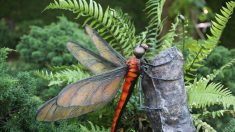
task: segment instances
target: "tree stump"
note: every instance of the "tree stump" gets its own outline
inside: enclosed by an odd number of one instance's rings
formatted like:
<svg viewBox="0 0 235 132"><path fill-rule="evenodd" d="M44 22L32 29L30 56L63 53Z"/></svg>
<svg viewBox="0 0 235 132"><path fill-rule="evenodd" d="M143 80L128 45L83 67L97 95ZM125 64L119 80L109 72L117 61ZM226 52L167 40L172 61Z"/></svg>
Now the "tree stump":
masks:
<svg viewBox="0 0 235 132"><path fill-rule="evenodd" d="M184 82L184 78L183 55L178 51L176 47L172 47L174 48L169 48L157 55L151 63L151 64L155 66L149 66L144 74L142 81L142 85L144 97L145 105L151 109L146 109L146 113L149 120L154 131L155 132L195 132L196 130L192 122L192 120L187 104L187 95L185 89ZM158 108L160 109L153 109Z"/></svg>

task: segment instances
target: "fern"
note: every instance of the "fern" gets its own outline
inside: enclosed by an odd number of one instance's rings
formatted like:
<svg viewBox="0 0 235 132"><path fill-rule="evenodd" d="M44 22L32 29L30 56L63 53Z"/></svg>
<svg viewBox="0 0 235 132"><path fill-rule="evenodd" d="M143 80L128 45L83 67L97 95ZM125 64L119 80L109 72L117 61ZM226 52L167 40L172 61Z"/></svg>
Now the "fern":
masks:
<svg viewBox="0 0 235 132"><path fill-rule="evenodd" d="M188 101L189 107L199 108L203 108L211 106L216 104L223 105L225 109L228 108L230 107L228 106L233 106L235 110L235 98L231 93L229 89L225 88L223 88L223 85L219 83L209 83L209 80L205 78L201 78L200 80L195 79L194 83L188 86L187 85L188 93L187 91L188 97Z"/></svg>
<svg viewBox="0 0 235 132"><path fill-rule="evenodd" d="M59 69L61 69L57 67L54 69L54 71L56 70L56 71L56 72L40 71L37 71L36 74L37 75L46 80L49 80L49 82L48 86L65 84L69 84L85 78L89 76L90 75L79 68L81 67L77 67L73 65L73 66L70 67L72 68L68 68L68 67L65 69L62 68L64 70L58 70ZM57 68L58 69L57 70L56 69Z"/></svg>
<svg viewBox="0 0 235 132"><path fill-rule="evenodd" d="M223 114L230 113L234 113L234 111L232 110L220 110L216 111L206 111L202 113L198 114L193 114L198 116L198 118L202 119L209 118L207 117L212 118L221 117L225 115Z"/></svg>
<svg viewBox="0 0 235 132"><path fill-rule="evenodd" d="M163 6L165 2L165 0L150 0L146 2L146 6L145 10L147 15L147 17L149 20L148 26L146 27L147 31L147 35L146 38L147 43L151 45L152 46L157 44L157 38L159 35L162 28L162 24L161 17L163 9Z"/></svg>
<svg viewBox="0 0 235 132"><path fill-rule="evenodd" d="M220 68L221 69L215 70L214 70L212 74L208 75L207 76L208 79L212 81L215 77L225 69L231 67L235 64L235 59L233 59L231 60Z"/></svg>
<svg viewBox="0 0 235 132"><path fill-rule="evenodd" d="M215 17L216 21L212 21L212 25L210 29L212 35L207 35L208 39L206 41L202 42L193 48L190 48L190 55L187 56L185 66L185 73L188 78L186 79L190 80L194 73L200 66L202 66L201 64L207 57L215 47L216 47L220 37L231 15L232 14L235 7L235 2L233 1L226 3L227 8L223 7L220 11L221 11L221 15L217 13Z"/></svg>
<svg viewBox="0 0 235 132"><path fill-rule="evenodd" d="M196 77L196 80L195 78L193 83L186 86L187 90L188 98L188 103L190 107L200 108L204 108L212 105L217 104L223 105L225 109L229 107L229 106L233 106L235 111L235 98L231 93L229 89L223 87L223 85L219 83L214 83L209 81L211 81L221 72L226 68L231 67L235 62L235 58L228 63L221 67L220 69L216 70L211 74L204 78L203 77L198 80Z"/></svg>
<svg viewBox="0 0 235 132"><path fill-rule="evenodd" d="M72 65L68 66L62 65L64 66L55 66L49 67L50 71L53 72L59 72L60 71L69 69L70 70L75 70L79 69L83 71L84 72L90 72L87 68L80 64L76 64L78 65Z"/></svg>
<svg viewBox="0 0 235 132"><path fill-rule="evenodd" d="M171 28L166 35L165 35L161 38L159 46L161 46L160 51L165 50L163 49L169 48L173 46L173 44L175 37L176 37L178 36L176 32L178 26L180 22L179 18L177 17L176 16L175 23L172 23Z"/></svg>
<svg viewBox="0 0 235 132"><path fill-rule="evenodd" d="M204 122L197 117L198 116L193 115L192 118L193 116L193 122L196 127L197 131L199 132L201 129L205 132L216 132L216 130L208 124L205 122Z"/></svg>
<svg viewBox="0 0 235 132"><path fill-rule="evenodd" d="M93 124L92 122L88 121L88 122L90 126L90 128L88 128L88 127L83 125L79 125L80 127L79 131L84 132L109 132L110 130L103 127L98 126Z"/></svg>
<svg viewBox="0 0 235 132"><path fill-rule="evenodd" d="M165 0L149 0L146 2L146 6L145 10L147 18L148 19L149 19L148 25L145 32L142 32L142 35L146 35L143 37L147 39L145 41L149 46L150 44L151 49L150 50L146 56L149 57L153 56L156 52L157 46L159 42L157 39L159 36L163 26L163 21L162 23L161 17Z"/></svg>
<svg viewBox="0 0 235 132"><path fill-rule="evenodd" d="M84 20L84 24L85 24L89 23L91 27L97 30L105 40L109 41L109 42L116 50L120 51L123 55L128 56L132 55L131 54L130 49L135 46L136 42L137 44L135 33L135 28L133 24L128 15L124 13L123 14L121 10L115 10L109 7L108 7L104 10L101 6L101 5L92 0L89 1L89 3L85 0L58 0L60 1L55 0L54 2L49 4L46 9L62 9L72 11L72 12L77 14L77 18L80 18L81 16L86 18L85 22Z"/></svg>
<svg viewBox="0 0 235 132"><path fill-rule="evenodd" d="M235 107L235 98L231 93L229 89L225 88L224 88L222 84L218 83L211 82L216 76L226 68L231 67L235 62L235 58L228 63L221 67L220 69L216 70L211 74L203 78L203 77L199 79L195 79L193 83L189 83L186 87L188 96L188 104L190 109L194 108L198 108L203 109L202 113L193 114L194 118L194 122L197 127L197 130L202 129L205 131L207 130L208 124L202 121L202 120L207 118L210 117L210 118L221 117L226 113L234 113ZM208 111L207 108L214 105L218 105L223 106L223 109L218 110L216 111ZM207 126L206 129L204 128L200 128L203 126ZM230 110L231 106L233 106L233 110Z"/></svg>

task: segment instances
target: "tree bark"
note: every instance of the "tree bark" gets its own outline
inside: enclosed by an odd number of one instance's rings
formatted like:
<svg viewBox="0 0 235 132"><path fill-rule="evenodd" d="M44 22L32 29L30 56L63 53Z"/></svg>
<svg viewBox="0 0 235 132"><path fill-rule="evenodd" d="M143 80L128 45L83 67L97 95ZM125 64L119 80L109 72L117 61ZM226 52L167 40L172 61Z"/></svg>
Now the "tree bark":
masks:
<svg viewBox="0 0 235 132"><path fill-rule="evenodd" d="M181 53L174 47L165 50L155 57L151 64L155 66L149 66L146 71L143 77L142 82L143 93L144 93L145 106L149 107L149 110L147 107L146 110L147 116L150 121L152 127L155 132L192 132L196 131L194 126L192 120L187 104L187 97L184 84L184 76L183 57Z"/></svg>

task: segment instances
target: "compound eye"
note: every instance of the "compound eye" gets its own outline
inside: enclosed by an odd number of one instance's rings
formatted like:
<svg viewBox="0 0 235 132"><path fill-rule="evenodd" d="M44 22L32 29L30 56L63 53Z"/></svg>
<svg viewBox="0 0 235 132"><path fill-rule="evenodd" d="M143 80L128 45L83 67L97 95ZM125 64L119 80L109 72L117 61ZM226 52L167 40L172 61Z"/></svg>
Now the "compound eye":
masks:
<svg viewBox="0 0 235 132"><path fill-rule="evenodd" d="M140 59L145 53L145 49L141 46L137 46L134 50L134 54L136 58Z"/></svg>

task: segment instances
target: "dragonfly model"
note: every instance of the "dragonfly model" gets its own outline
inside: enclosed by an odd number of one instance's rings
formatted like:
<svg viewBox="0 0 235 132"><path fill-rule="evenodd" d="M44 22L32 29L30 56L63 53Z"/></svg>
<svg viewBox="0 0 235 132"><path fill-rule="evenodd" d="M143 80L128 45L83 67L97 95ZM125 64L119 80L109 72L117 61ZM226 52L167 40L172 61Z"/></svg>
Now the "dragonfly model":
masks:
<svg viewBox="0 0 235 132"><path fill-rule="evenodd" d="M127 61L111 47L109 46L107 42L100 37L97 32L87 25L86 24L85 29L87 33L94 43L99 53L99 55L87 49L80 45L70 42L67 44L67 48L80 63L86 67L93 73L95 74L94 76L78 81L67 86L55 97L51 99L45 103L38 109L36 119L39 121L53 121L75 117L79 116L86 113L91 112L105 105L112 100L117 93L120 84L124 80L122 92L120 97L112 123L111 132L114 132L117 128L117 124L120 118L122 112L125 106L129 99L141 70L140 61L141 57L145 54L145 52L149 47L145 44L141 44L137 46L134 50L134 56L128 59Z"/></svg>

